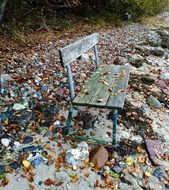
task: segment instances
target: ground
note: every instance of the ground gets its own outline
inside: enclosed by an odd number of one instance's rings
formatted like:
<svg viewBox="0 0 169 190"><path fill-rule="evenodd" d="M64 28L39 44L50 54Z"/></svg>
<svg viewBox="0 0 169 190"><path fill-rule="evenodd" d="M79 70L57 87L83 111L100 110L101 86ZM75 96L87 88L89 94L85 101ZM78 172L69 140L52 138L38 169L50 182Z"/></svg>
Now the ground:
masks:
<svg viewBox="0 0 169 190"><path fill-rule="evenodd" d="M11 190L17 190L68 189L66 190L82 189L86 190L95 189L154 189L169 189L169 131L168 127L169 111L169 27L168 23L169 17L169 12L165 12L155 17L145 20L144 24L136 23L127 23L120 27L113 27L107 30L98 29L100 36L98 46L99 52L99 56L101 64L123 64L128 63L132 66L130 79L124 109L119 113L117 138L118 144L117 148L106 147L108 152L108 160L103 167L98 169L95 163L90 160L86 159L72 166L65 163L65 159L66 151L76 147L80 143L69 140L65 140L62 134L62 129L65 125L68 111L69 94L65 70L60 65L58 49L78 39L87 32L77 34L72 33L61 35L56 39L52 41L52 36L43 42L43 40L38 43L33 48L31 44L23 44L23 50L17 49L18 45L13 47L6 42L2 47L1 52L1 85L0 108L1 112L0 116L1 120L0 128L1 138L1 151L0 155L1 163L0 169L1 185L0 189ZM87 109L94 118L94 123L91 124L89 119L81 116L86 110L78 106L74 112L73 129L78 129L78 135L82 137L86 134L89 134L95 138L109 142L112 140L112 126L110 110L96 109ZM80 91L82 86L92 73L94 68L92 52L89 52L81 57L83 58L71 66L74 73L76 92ZM88 142L88 148L89 152L97 146ZM89 128L85 130L84 121ZM29 150L23 149L27 146Z"/></svg>

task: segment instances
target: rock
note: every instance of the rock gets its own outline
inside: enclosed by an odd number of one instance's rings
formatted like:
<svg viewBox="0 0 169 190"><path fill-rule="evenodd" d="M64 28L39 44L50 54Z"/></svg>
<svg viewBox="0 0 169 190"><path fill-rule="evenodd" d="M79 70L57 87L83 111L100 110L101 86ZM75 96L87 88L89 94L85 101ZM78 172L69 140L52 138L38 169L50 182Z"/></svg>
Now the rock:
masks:
<svg viewBox="0 0 169 190"><path fill-rule="evenodd" d="M165 30L161 30L157 31L160 36L161 36L162 40L162 47L167 48L169 48L169 31Z"/></svg>
<svg viewBox="0 0 169 190"><path fill-rule="evenodd" d="M102 168L106 171L110 171L110 167L109 166L105 166Z"/></svg>
<svg viewBox="0 0 169 190"><path fill-rule="evenodd" d="M103 147L105 146L100 145L102 146L98 146L93 150L91 151L90 156L90 161L94 162L97 166L99 168L103 167L108 160L108 152L106 148Z"/></svg>
<svg viewBox="0 0 169 190"><path fill-rule="evenodd" d="M150 177L152 178L150 178L148 183L147 186L149 189L157 190L162 189L160 190L165 190L165 185L159 181L156 177L152 176Z"/></svg>
<svg viewBox="0 0 169 190"><path fill-rule="evenodd" d="M131 141L133 141L137 143L137 144L141 144L143 142L143 138L141 136L137 135L136 136L132 136L131 139Z"/></svg>
<svg viewBox="0 0 169 190"><path fill-rule="evenodd" d="M129 189L129 185L126 183L124 183L120 182L118 187L119 187L120 190L125 190Z"/></svg>
<svg viewBox="0 0 169 190"><path fill-rule="evenodd" d="M17 103L16 102L13 106L13 110L18 111L24 110L26 107L24 105Z"/></svg>
<svg viewBox="0 0 169 190"><path fill-rule="evenodd" d="M150 31L150 32L147 36L148 43L149 45L155 47L163 45L162 44L162 40L160 35L155 31Z"/></svg>
<svg viewBox="0 0 169 190"><path fill-rule="evenodd" d="M144 63L146 62L146 59L140 55L138 54L129 54L127 55L128 61L129 63L137 68L141 67L143 64Z"/></svg>
<svg viewBox="0 0 169 190"><path fill-rule="evenodd" d="M147 76L146 76L142 78L141 79L141 80L144 84L149 85L150 85L154 84L155 80L154 79Z"/></svg>
<svg viewBox="0 0 169 190"><path fill-rule="evenodd" d="M111 170L119 174L124 168L125 167L121 167L118 165L113 165L115 166L111 167Z"/></svg>
<svg viewBox="0 0 169 190"><path fill-rule="evenodd" d="M12 169L16 170L22 166L17 162L15 161L9 164L9 165Z"/></svg>
<svg viewBox="0 0 169 190"><path fill-rule="evenodd" d="M150 48L150 52L152 55L159 56L160 57L164 55L165 53L164 49L160 47L155 47L151 49Z"/></svg>
<svg viewBox="0 0 169 190"><path fill-rule="evenodd" d="M142 52L147 55L151 54L157 56L161 57L161 55L162 57L165 53L164 49L160 47L156 47L144 46L135 46L136 49Z"/></svg>
<svg viewBox="0 0 169 190"><path fill-rule="evenodd" d="M156 165L160 166L160 165L165 167L169 167L169 162L161 159L157 155L163 154L165 153L162 147L161 148L161 143L157 141L154 140L154 141L150 139L146 139L145 141L149 156L152 162Z"/></svg>
<svg viewBox="0 0 169 190"><path fill-rule="evenodd" d="M132 97L137 100L141 99L140 98L140 94L136 91L132 93Z"/></svg>
<svg viewBox="0 0 169 190"><path fill-rule="evenodd" d="M152 107L159 109L162 107L161 101L160 103L154 96L150 95L147 99L146 101L149 106Z"/></svg>
<svg viewBox="0 0 169 190"><path fill-rule="evenodd" d="M6 173L5 172L5 166L0 165L0 174Z"/></svg>
<svg viewBox="0 0 169 190"><path fill-rule="evenodd" d="M131 185L135 187L136 188L140 188L140 187L137 182L137 178L136 180L133 176L128 173L126 173L123 178L126 183Z"/></svg>
<svg viewBox="0 0 169 190"><path fill-rule="evenodd" d="M11 141L11 140L6 138L2 138L1 140L1 144L6 147L8 147Z"/></svg>
<svg viewBox="0 0 169 190"><path fill-rule="evenodd" d="M124 65L127 61L127 59L123 57L118 56L114 59L113 64L118 65Z"/></svg>
<svg viewBox="0 0 169 190"><path fill-rule="evenodd" d="M164 80L169 79L169 72L164 73L160 74L159 79Z"/></svg>

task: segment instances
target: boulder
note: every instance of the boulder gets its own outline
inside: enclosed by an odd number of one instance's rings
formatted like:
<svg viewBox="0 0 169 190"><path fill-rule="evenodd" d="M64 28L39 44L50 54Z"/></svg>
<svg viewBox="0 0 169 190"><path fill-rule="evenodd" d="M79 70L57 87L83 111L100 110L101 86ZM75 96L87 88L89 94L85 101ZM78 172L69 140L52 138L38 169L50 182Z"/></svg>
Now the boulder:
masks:
<svg viewBox="0 0 169 190"><path fill-rule="evenodd" d="M99 168L103 167L108 160L108 152L106 148L103 147L105 146L100 145L102 146L97 146L96 148L91 151L90 156L90 161L95 163L98 168Z"/></svg>

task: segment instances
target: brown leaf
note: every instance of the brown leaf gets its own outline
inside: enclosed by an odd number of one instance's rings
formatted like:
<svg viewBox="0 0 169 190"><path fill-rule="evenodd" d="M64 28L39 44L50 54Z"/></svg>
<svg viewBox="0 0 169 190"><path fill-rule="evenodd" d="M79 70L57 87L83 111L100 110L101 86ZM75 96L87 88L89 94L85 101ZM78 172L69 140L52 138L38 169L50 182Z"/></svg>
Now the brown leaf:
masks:
<svg viewBox="0 0 169 190"><path fill-rule="evenodd" d="M65 182L62 181L58 181L60 182L55 183L55 186L60 186Z"/></svg>
<svg viewBox="0 0 169 190"><path fill-rule="evenodd" d="M8 185L9 181L9 179L5 177L6 178L2 179L1 184L2 187L4 187Z"/></svg>

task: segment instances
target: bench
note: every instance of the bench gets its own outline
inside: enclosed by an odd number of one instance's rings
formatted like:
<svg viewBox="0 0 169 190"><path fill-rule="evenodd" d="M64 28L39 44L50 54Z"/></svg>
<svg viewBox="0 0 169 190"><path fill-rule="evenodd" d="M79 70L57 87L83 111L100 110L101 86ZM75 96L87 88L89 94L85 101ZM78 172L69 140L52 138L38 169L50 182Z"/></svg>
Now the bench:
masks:
<svg viewBox="0 0 169 190"><path fill-rule="evenodd" d="M71 123L73 110L74 105L79 106L83 106L99 108L110 109L113 111L113 115L112 119L113 123L112 140L112 144L116 146L116 132L117 124L118 110L123 109L124 103L128 83L130 72L130 64L120 65L107 64L99 67L99 61L98 52L96 44L98 43L99 35L98 33L95 33L83 38L80 40L65 47L60 49L59 52L61 64L67 70L67 74L70 92L70 96L71 100L68 117L67 123L64 129L64 134L68 136ZM74 84L71 69L71 63L81 56L82 54L86 52L93 47L95 58L96 69L91 77L86 83L83 89L75 96Z"/></svg>

